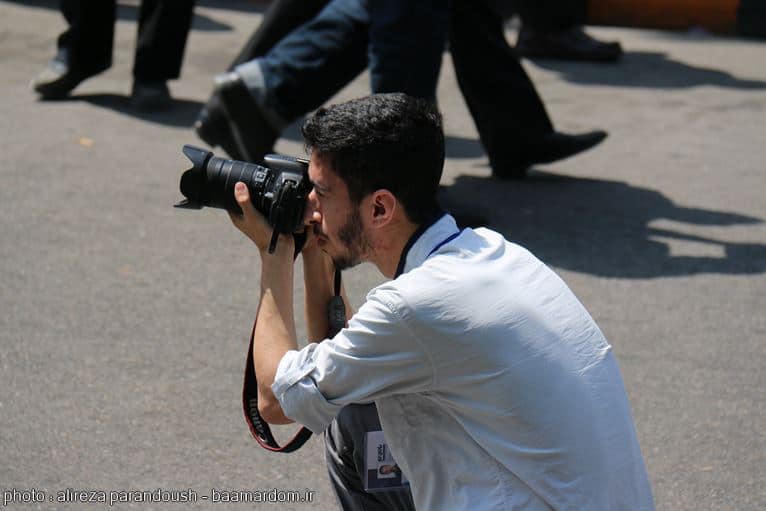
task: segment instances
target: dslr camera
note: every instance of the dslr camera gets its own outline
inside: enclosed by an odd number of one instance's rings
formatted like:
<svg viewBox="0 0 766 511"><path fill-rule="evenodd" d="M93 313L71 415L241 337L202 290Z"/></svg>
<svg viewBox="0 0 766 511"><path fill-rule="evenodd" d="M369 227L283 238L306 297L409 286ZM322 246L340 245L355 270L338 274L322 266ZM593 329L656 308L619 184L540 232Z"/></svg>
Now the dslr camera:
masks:
<svg viewBox="0 0 766 511"><path fill-rule="evenodd" d="M187 209L200 209L205 206L224 209L234 213L241 213L241 209L234 198L234 185L240 181L247 184L254 207L264 215L274 230L269 247L269 253L274 251L279 234L291 234L302 230L306 199L312 188L308 178L308 159L271 154L265 156L263 165L234 160L230 160L214 156L212 152L190 145L184 145L183 152L192 163L192 167L184 172L180 181L180 191L186 199L174 206Z"/></svg>

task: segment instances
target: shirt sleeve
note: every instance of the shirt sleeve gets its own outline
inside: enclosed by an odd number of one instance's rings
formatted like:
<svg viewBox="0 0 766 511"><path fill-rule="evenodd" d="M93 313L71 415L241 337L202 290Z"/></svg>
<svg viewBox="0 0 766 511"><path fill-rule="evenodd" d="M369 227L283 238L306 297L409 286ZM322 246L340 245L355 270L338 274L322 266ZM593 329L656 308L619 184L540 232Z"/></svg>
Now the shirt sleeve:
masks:
<svg viewBox="0 0 766 511"><path fill-rule="evenodd" d="M281 359L272 389L287 416L316 433L322 432L345 405L372 401L397 394L427 391L433 384L433 367L423 342L412 334L408 324L412 316L394 290L383 291L379 289L368 296L366 301L349 322L349 326L332 338L319 343L312 343L298 351L290 351Z"/></svg>

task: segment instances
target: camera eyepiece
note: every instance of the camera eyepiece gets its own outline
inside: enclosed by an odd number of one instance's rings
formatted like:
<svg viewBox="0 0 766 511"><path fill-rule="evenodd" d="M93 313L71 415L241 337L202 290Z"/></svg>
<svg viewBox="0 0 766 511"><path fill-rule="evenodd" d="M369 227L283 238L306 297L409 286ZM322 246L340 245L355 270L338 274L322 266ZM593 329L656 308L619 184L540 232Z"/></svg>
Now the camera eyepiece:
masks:
<svg viewBox="0 0 766 511"><path fill-rule="evenodd" d="M273 252L278 235L282 233L287 234L301 230L306 199L311 189L307 174L308 163L305 159L273 154L266 155L264 161L266 166L235 160L230 160L214 156L212 152L190 145L184 145L183 152L192 163L192 167L183 173L180 183L180 190L186 199L174 206L186 209L200 209L205 206L223 209L236 213L242 212L234 197L234 185L240 181L247 185L250 193L251 201L256 209L266 216L269 224L275 229L268 252Z"/></svg>

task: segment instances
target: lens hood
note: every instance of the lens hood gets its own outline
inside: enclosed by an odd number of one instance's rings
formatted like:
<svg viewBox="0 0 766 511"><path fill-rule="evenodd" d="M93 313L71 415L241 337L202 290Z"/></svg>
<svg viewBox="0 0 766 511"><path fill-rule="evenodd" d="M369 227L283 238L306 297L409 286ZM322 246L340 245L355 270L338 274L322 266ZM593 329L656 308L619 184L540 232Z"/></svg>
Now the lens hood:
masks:
<svg viewBox="0 0 766 511"><path fill-rule="evenodd" d="M206 174L205 170L208 162L213 155L213 152L191 145L183 145L183 152L189 159L192 163L192 167L183 173L180 182L180 190L185 199L175 205L175 207L187 209L201 209L205 203L203 196L205 189Z"/></svg>

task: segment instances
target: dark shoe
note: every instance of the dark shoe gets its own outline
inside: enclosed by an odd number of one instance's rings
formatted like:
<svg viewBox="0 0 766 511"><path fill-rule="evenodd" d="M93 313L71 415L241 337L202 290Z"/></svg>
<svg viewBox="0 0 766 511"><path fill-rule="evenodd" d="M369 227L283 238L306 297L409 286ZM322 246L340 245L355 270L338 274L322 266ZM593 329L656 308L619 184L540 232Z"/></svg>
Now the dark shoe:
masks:
<svg viewBox="0 0 766 511"><path fill-rule="evenodd" d="M220 103L229 127L232 138L243 160L255 163L262 163L264 155L272 151L279 134L270 124L253 96L249 91L239 75L233 71L225 74L217 76L215 80L215 92L220 99Z"/></svg>
<svg viewBox="0 0 766 511"><path fill-rule="evenodd" d="M78 85L84 80L105 70L110 66L107 64L94 68L94 70L87 72L70 69L68 62L67 50L62 48L37 77L31 83L33 90L40 94L43 99L61 99L65 97Z"/></svg>
<svg viewBox="0 0 766 511"><path fill-rule="evenodd" d="M567 134L554 131L544 136L540 141L533 144L524 144L514 156L512 160L490 159L493 177L501 179L523 179L528 169L536 164L548 163L567 158L575 155L591 148L603 141L607 136L606 132L600 130L581 134Z"/></svg>
<svg viewBox="0 0 766 511"><path fill-rule="evenodd" d="M214 93L200 112L194 124L194 129L199 138L203 140L209 146L214 148L219 146L232 158L238 160L244 160L245 156L240 150L232 133L227 116L220 101L218 94Z"/></svg>
<svg viewBox="0 0 766 511"><path fill-rule="evenodd" d="M522 26L517 39L516 50L521 56L528 58L591 61L609 62L619 59L623 52L619 42L601 42L588 35L581 26L575 26L561 31L542 31Z"/></svg>
<svg viewBox="0 0 766 511"><path fill-rule="evenodd" d="M162 80L135 80L133 84L131 96L131 106L136 109L149 112L154 111L161 111L169 109L172 105L172 99L166 81Z"/></svg>

